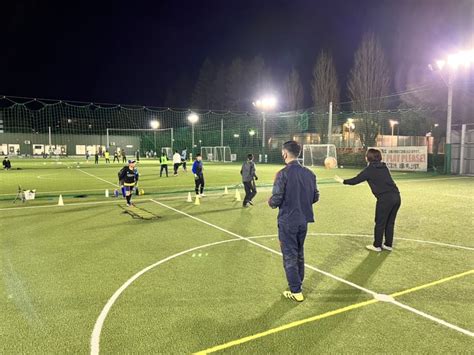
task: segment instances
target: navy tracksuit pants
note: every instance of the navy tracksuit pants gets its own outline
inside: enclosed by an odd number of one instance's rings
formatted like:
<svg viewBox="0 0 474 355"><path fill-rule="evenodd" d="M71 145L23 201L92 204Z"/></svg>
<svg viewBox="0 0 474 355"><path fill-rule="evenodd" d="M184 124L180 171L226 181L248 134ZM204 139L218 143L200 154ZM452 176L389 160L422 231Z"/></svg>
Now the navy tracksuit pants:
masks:
<svg viewBox="0 0 474 355"><path fill-rule="evenodd" d="M289 287L291 292L296 293L301 292L302 283L304 279L305 270L304 253L304 243L307 232L307 223L293 225L279 222L278 227L278 233L281 249L283 256L283 263Z"/></svg>

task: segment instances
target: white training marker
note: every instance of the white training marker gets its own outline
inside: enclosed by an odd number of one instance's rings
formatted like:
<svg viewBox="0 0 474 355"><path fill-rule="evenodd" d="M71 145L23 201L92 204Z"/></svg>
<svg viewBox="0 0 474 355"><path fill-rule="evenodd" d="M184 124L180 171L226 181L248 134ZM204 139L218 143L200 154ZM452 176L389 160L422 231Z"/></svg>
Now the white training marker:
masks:
<svg viewBox="0 0 474 355"><path fill-rule="evenodd" d="M393 302L394 300L394 298L392 296L384 294L376 294L375 293L374 298L382 302Z"/></svg>

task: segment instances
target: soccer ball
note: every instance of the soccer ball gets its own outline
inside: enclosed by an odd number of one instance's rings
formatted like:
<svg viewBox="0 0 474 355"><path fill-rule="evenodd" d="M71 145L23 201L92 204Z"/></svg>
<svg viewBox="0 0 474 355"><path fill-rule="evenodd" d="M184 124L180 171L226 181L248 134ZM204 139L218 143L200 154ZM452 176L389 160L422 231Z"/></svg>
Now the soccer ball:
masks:
<svg viewBox="0 0 474 355"><path fill-rule="evenodd" d="M333 157L328 157L324 160L324 164L326 168L327 169L332 169L337 167L337 160Z"/></svg>
<svg viewBox="0 0 474 355"><path fill-rule="evenodd" d="M139 195L144 195L145 194L144 189L140 189L139 191Z"/></svg>

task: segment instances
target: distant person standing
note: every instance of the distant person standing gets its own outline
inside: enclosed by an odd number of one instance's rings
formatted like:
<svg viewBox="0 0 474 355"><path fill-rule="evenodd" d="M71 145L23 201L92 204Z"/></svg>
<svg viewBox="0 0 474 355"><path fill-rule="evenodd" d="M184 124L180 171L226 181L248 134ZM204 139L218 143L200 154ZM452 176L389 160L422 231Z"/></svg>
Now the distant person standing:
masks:
<svg viewBox="0 0 474 355"><path fill-rule="evenodd" d="M242 182L243 182L246 194L243 203L243 207L248 207L249 205L253 205L252 200L257 195L255 180L259 180L256 174L256 169L252 154L248 154L247 161L243 163L240 173L242 177Z"/></svg>
<svg viewBox="0 0 474 355"><path fill-rule="evenodd" d="M166 177L168 177L168 159L166 155L167 154L163 152L162 155L159 160L160 160L160 177L162 177L162 174L164 170L166 173Z"/></svg>
<svg viewBox="0 0 474 355"><path fill-rule="evenodd" d="M136 158L136 161L140 161L140 152L138 148L135 154Z"/></svg>
<svg viewBox="0 0 474 355"><path fill-rule="evenodd" d="M290 290L284 291L282 296L298 302L303 302L302 284L304 279L304 244L307 232L307 224L314 221L313 209L312 205L319 200L319 193L316 182L316 177L313 172L300 164L298 160L302 147L295 141L289 141L283 144L282 157L287 165L277 173L274 183L271 197L268 203L273 208L279 208L278 219L278 235L282 252L285 272Z"/></svg>
<svg viewBox="0 0 474 355"><path fill-rule="evenodd" d="M86 161L89 162L90 155L89 151L86 151ZM51 149L51 153L52 155L52 151Z"/></svg>
<svg viewBox="0 0 474 355"><path fill-rule="evenodd" d="M179 167L180 166L182 161L181 156L177 150L176 150L173 156L173 160L174 176L176 176L178 175L178 171Z"/></svg>
<svg viewBox="0 0 474 355"><path fill-rule="evenodd" d="M126 163L127 161L126 154L124 150L122 150L121 153L122 159L122 163Z"/></svg>
<svg viewBox="0 0 474 355"><path fill-rule="evenodd" d="M109 163L110 163L110 153L107 149L104 154L106 164Z"/></svg>
<svg viewBox="0 0 474 355"><path fill-rule="evenodd" d="M97 150L96 151L94 155L95 160L95 164L98 164L99 162L99 154Z"/></svg>
<svg viewBox="0 0 474 355"><path fill-rule="evenodd" d="M195 190L196 196L200 197L204 197L204 186L205 184L203 172L203 165L202 158L201 154L198 153L192 166L192 171L194 175L195 183Z"/></svg>
<svg viewBox="0 0 474 355"><path fill-rule="evenodd" d="M392 251L393 247L394 229L396 217L401 204L401 199L399 190L392 178L389 170L386 164L382 160L382 153L377 149L368 149L366 156L366 160L369 165L355 177L351 179L342 179L336 175L335 180L346 185L355 185L367 181L372 192L377 199L375 215L374 240L373 244L365 247L369 250L379 252L383 250ZM385 233L385 243L382 242Z"/></svg>
<svg viewBox="0 0 474 355"><path fill-rule="evenodd" d="M119 162L120 164L118 152L116 151L115 151L113 160L114 164L116 160L118 164Z"/></svg>
<svg viewBox="0 0 474 355"><path fill-rule="evenodd" d="M6 170L10 170L11 168L11 163L8 157L6 156L5 155L3 162L2 161L3 169Z"/></svg>
<svg viewBox="0 0 474 355"><path fill-rule="evenodd" d="M187 169L186 165L187 155L187 147L185 147L182 151L181 156L181 160L183 168L183 169L186 173Z"/></svg>

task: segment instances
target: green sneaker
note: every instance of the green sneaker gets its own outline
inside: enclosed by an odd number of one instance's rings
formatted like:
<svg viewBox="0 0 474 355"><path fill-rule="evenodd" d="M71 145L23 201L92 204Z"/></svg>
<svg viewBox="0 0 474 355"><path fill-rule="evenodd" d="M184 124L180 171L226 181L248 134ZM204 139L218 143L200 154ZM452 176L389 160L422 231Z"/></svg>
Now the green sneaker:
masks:
<svg viewBox="0 0 474 355"><path fill-rule="evenodd" d="M283 294L284 297L292 300L297 302L301 302L304 301L304 297L302 293L293 293L290 291L284 291Z"/></svg>

